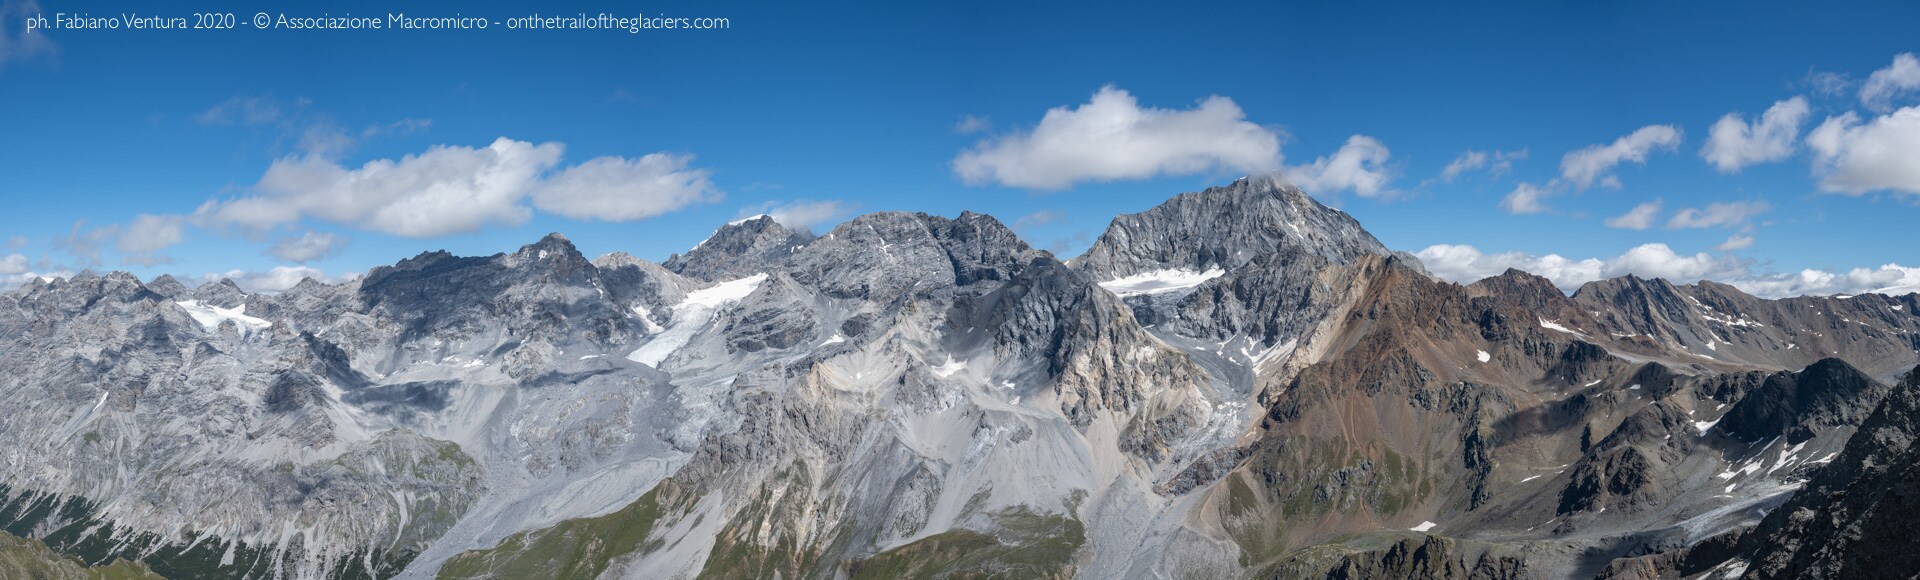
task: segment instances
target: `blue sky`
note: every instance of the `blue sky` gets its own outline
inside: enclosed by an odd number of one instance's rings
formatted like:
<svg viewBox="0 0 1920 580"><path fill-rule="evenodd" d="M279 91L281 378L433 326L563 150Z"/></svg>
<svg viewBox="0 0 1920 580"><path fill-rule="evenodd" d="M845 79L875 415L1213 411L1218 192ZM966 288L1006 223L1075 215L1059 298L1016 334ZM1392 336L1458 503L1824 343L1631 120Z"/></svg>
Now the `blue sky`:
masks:
<svg viewBox="0 0 1920 580"><path fill-rule="evenodd" d="M15 277L90 269L201 276L238 270L263 290L275 283L261 273L348 275L430 249L490 255L560 230L591 256L618 250L656 261L692 246L725 221L764 210L820 229L856 213L902 209L950 216L965 208L1000 216L1035 245L1070 255L1083 250L1114 216L1253 172L1277 170L1358 219L1392 248L1420 253L1437 273L1464 280L1512 265L1548 274L1565 287L1618 273L1731 280L1761 294L1832 293L1920 283L1911 225L1920 205L1920 63L1904 69L1898 56L1920 51L1920 6L1909 4L1711 3L1220 3L1036 3L555 2L542 11L727 18L727 30L256 30L244 24L252 14L478 16L501 22L533 11L494 3L166 3L4 0L0 15L0 199L0 273ZM240 30L60 30L25 34L22 15L68 12L186 15L198 9L236 12ZM1703 154L1728 113L1746 129ZM1445 169L1472 151L1485 161L1446 180ZM1528 205L1514 198L1529 189L1549 192ZM1659 200L1640 220L1617 218ZM1781 103L1771 126L1761 116Z"/></svg>

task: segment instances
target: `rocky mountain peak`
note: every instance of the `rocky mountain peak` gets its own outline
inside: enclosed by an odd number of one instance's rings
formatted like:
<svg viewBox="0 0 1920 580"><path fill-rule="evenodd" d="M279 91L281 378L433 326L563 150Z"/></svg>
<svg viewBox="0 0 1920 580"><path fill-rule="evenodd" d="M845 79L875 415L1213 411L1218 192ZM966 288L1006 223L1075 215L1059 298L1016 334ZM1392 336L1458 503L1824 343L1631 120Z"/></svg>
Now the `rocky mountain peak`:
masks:
<svg viewBox="0 0 1920 580"><path fill-rule="evenodd" d="M164 297L172 298L187 295L190 289L171 275L163 274L146 283L148 289Z"/></svg>
<svg viewBox="0 0 1920 580"><path fill-rule="evenodd" d="M1234 269L1260 256L1286 250L1300 251L1343 264L1366 254L1388 255L1392 253L1347 214L1321 204L1297 188L1270 176L1247 177L1227 185L1179 195L1145 212L1119 216L1087 252L1074 260L1073 266L1097 279L1112 279L1147 272L1166 270L1205 271L1212 268Z"/></svg>
<svg viewBox="0 0 1920 580"><path fill-rule="evenodd" d="M763 271L784 259L814 238L809 232L790 230L766 214L730 222L715 231L710 237L684 254L674 254L663 264L668 270L690 278L708 281L719 281L735 279Z"/></svg>
<svg viewBox="0 0 1920 580"><path fill-rule="evenodd" d="M591 264L566 237L558 233L550 233L534 243L524 246L514 253L503 257L503 262L507 267L533 269L535 274L548 275L571 276L591 268Z"/></svg>
<svg viewBox="0 0 1920 580"><path fill-rule="evenodd" d="M246 302L247 293L232 280L227 278L223 278L217 281L201 285L193 290L190 295L192 299L197 300L201 303L230 309Z"/></svg>

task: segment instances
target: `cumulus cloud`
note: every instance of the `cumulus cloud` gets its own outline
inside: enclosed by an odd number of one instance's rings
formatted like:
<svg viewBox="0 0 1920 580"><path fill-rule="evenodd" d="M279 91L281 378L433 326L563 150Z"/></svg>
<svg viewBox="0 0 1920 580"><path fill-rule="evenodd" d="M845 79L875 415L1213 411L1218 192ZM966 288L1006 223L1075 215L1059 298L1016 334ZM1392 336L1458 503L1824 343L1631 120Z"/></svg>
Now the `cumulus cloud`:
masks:
<svg viewBox="0 0 1920 580"><path fill-rule="evenodd" d="M0 259L0 275L11 275L20 274L28 271L29 265L27 257L20 254L12 254Z"/></svg>
<svg viewBox="0 0 1920 580"><path fill-rule="evenodd" d="M1526 149L1511 151L1496 150L1491 153L1469 149L1461 154L1442 169L1440 181L1451 182L1464 173L1485 168L1492 177L1498 178L1511 171L1514 162L1526 159L1529 153Z"/></svg>
<svg viewBox="0 0 1920 580"><path fill-rule="evenodd" d="M1911 53L1903 53L1895 56L1892 64L1875 72L1862 84L1859 95L1861 102L1870 109L1883 112L1891 108L1893 99L1903 94L1920 90L1920 58Z"/></svg>
<svg viewBox="0 0 1920 580"><path fill-rule="evenodd" d="M1719 227L1732 227L1748 225L1752 218L1770 211L1771 207L1766 201L1740 201L1736 202L1712 202L1704 208L1687 208L1680 210L1669 220L1667 227L1674 229L1699 229Z"/></svg>
<svg viewBox="0 0 1920 580"><path fill-rule="evenodd" d="M1773 103L1755 122L1748 123L1737 113L1728 113L1711 127L1707 142L1700 151L1701 156L1723 173L1734 173L1746 166L1785 159L1792 154L1799 131L1811 112L1808 103L1802 96Z"/></svg>
<svg viewBox="0 0 1920 580"><path fill-rule="evenodd" d="M1578 287L1585 282L1602 278L1607 264L1597 259L1572 260L1555 254L1536 256L1518 252L1487 254L1470 245L1438 244L1415 253L1430 272L1439 277L1464 284L1501 274L1511 267L1545 277L1564 290Z"/></svg>
<svg viewBox="0 0 1920 580"><path fill-rule="evenodd" d="M1537 186L1530 183L1522 182L1502 200L1501 207L1510 213L1517 214L1535 214L1547 212L1550 208L1542 200L1550 194L1549 188Z"/></svg>
<svg viewBox="0 0 1920 580"><path fill-rule="evenodd" d="M240 228L256 235L309 218L392 235L421 238L473 232L489 225L518 226L533 215L526 198L541 210L572 218L623 221L648 218L721 196L708 179L709 170L688 167L692 156L657 153L636 158L602 157L559 170L564 145L553 142L536 144L502 137L481 148L437 144L420 154L370 161L354 169L315 154L275 160L254 188L255 195L205 203L194 215L195 222L203 226Z"/></svg>
<svg viewBox="0 0 1920 580"><path fill-rule="evenodd" d="M1617 189L1621 185L1617 177L1612 173L1614 168L1623 162L1644 163L1652 152L1676 150L1681 141L1681 130L1669 125L1653 125L1641 128L1606 145L1594 145L1570 152L1563 156L1561 166L1563 179L1582 191L1596 184Z"/></svg>
<svg viewBox="0 0 1920 580"><path fill-rule="evenodd" d="M1726 283L1758 296L1773 298L1802 295L1854 294L1879 291L1903 293L1920 284L1920 268L1889 264L1874 269L1858 268L1842 273L1811 269L1792 274L1756 272L1751 261L1702 253L1689 255L1677 253L1665 244L1653 243L1639 245L1613 258L1570 259L1554 254L1539 256L1521 252L1485 253L1472 246L1443 244L1427 247L1416 254L1432 274L1458 283L1469 283L1515 268L1548 278L1560 289L1571 292L1587 282L1632 274L1646 278L1664 278L1677 283L1691 283L1703 279Z"/></svg>
<svg viewBox="0 0 1920 580"><path fill-rule="evenodd" d="M1750 247L1754 244L1755 240L1754 236L1739 233L1735 233L1725 241L1715 246L1715 250L1724 252L1745 249Z"/></svg>
<svg viewBox="0 0 1920 580"><path fill-rule="evenodd" d="M1623 229L1644 230L1650 228L1656 219L1663 203L1660 199L1639 204L1626 213L1606 220L1605 224L1610 227Z"/></svg>
<svg viewBox="0 0 1920 580"><path fill-rule="evenodd" d="M6 0L0 3L0 70L11 64L36 58L57 56L59 49L43 32L26 32L26 19L43 14L38 0Z"/></svg>
<svg viewBox="0 0 1920 580"><path fill-rule="evenodd" d="M1310 164L1288 168L1286 172L1290 182L1309 192L1328 194L1340 191L1350 191L1361 197L1378 197L1389 193L1387 186L1393 175L1386 164L1390 156L1388 148L1376 138L1356 134L1351 136L1332 156L1318 158Z"/></svg>
<svg viewBox="0 0 1920 580"><path fill-rule="evenodd" d="M1889 190L1910 194L1920 194L1920 138L1920 106L1903 108L1865 122L1853 111L1828 119L1807 134L1806 143L1814 153L1813 171L1820 178L1819 187L1826 192L1860 195L1872 191Z"/></svg>
<svg viewBox="0 0 1920 580"><path fill-rule="evenodd" d="M224 279L231 279L244 291L258 293L272 293L283 292L292 288L304 279L309 278L325 283L334 284L358 278L359 274L350 274L338 276L329 276L319 269L305 266L280 266L266 271L231 270L224 272L202 274L199 278L201 283L212 283Z"/></svg>
<svg viewBox="0 0 1920 580"><path fill-rule="evenodd" d="M344 249L348 242L346 237L326 232L309 231L299 236L283 237L267 249L266 255L285 261L295 263L303 263L334 256Z"/></svg>
<svg viewBox="0 0 1920 580"><path fill-rule="evenodd" d="M534 206L544 211L576 219L611 221L630 221L648 218L674 211L695 203L715 201L722 196L709 179L710 170L689 167L694 156L654 153L633 159L610 156L596 158L561 171L532 192Z"/></svg>
<svg viewBox="0 0 1920 580"><path fill-rule="evenodd" d="M205 204L196 215L205 223L216 226L238 226L259 232L311 218L404 237L431 237L475 231L486 225L518 225L527 221L531 212L520 201L536 187L541 174L559 162L563 147L557 143L534 144L502 137L485 148L440 145L396 161L386 159L370 161L358 168L346 168L326 158L314 156L284 158L273 163L255 187L261 195Z"/></svg>
<svg viewBox="0 0 1920 580"><path fill-rule="evenodd" d="M838 222L852 212L853 208L850 204L839 200L796 200L787 202L770 201L742 208L738 215L743 218L754 215L769 215L777 222L788 228L814 231L817 227Z"/></svg>
<svg viewBox="0 0 1920 580"><path fill-rule="evenodd" d="M1063 189L1080 182L1143 179L1163 175L1185 175L1224 169L1252 172L1268 172L1281 168L1280 137L1275 131L1247 121L1243 110L1230 99L1211 95L1189 110L1143 108L1129 92L1108 85L1094 94L1089 102L1074 108L1060 107L1049 110L1033 130L981 141L952 160L953 171L969 185L995 183L1006 186L1047 190Z"/></svg>
<svg viewBox="0 0 1920 580"><path fill-rule="evenodd" d="M1621 188L1621 183L1613 171L1619 164L1627 162L1644 163L1652 152L1676 150L1681 141L1681 130L1669 125L1651 125L1639 129L1608 144L1596 144L1567 153L1562 157L1560 175L1543 185L1522 182L1502 200L1501 206L1505 211L1515 214L1537 214L1552 211L1544 200L1548 197L1564 193L1570 188L1580 192L1596 185L1614 188ZM1524 158L1526 152L1522 150L1518 158Z"/></svg>

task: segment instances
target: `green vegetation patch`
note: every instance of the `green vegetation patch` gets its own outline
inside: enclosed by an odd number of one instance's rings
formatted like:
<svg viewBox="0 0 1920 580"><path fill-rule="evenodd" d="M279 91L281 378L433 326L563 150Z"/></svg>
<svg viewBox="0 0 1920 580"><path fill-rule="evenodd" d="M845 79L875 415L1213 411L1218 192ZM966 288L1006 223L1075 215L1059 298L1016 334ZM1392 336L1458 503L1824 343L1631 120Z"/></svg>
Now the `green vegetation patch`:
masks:
<svg viewBox="0 0 1920 580"><path fill-rule="evenodd" d="M599 576L614 562L629 555L649 553L660 548L660 541L648 539L659 522L663 512L662 497L674 497L677 491L669 479L619 511L598 517L566 520L552 527L513 535L492 548L464 552L448 560L439 571L438 577L444 579L515 578L589 579Z"/></svg>
<svg viewBox="0 0 1920 580"><path fill-rule="evenodd" d="M1075 555L1085 543L1084 527L1078 520L1058 515L1042 515L1021 511L1000 514L994 519L1001 529L992 534L971 530L957 529L930 536L852 564L850 572L855 580L906 578L1064 578L1073 576Z"/></svg>

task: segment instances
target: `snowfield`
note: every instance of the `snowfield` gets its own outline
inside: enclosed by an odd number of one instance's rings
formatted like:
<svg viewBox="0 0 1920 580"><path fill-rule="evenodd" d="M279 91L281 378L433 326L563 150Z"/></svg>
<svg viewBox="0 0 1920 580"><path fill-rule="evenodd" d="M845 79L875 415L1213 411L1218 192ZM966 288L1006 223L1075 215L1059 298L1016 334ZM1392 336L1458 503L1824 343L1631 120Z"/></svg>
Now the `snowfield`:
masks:
<svg viewBox="0 0 1920 580"><path fill-rule="evenodd" d="M1226 274L1222 268L1214 267L1200 273L1190 269L1163 269L1120 278L1099 283L1101 287L1122 297L1172 292L1192 289L1205 282Z"/></svg>

